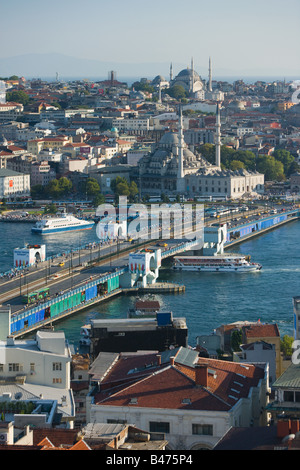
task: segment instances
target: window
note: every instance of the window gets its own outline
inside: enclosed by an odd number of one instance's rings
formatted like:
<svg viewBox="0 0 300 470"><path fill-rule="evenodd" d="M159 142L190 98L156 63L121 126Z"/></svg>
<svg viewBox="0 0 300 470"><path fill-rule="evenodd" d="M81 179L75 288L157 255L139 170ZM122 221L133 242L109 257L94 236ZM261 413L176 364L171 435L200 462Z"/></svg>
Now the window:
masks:
<svg viewBox="0 0 300 470"><path fill-rule="evenodd" d="M53 384L62 383L62 379L60 378L53 378L52 384L53 382Z"/></svg>
<svg viewBox="0 0 300 470"><path fill-rule="evenodd" d="M170 426L169 422L149 422L150 433L151 432L156 432L165 433L169 433L170 431Z"/></svg>
<svg viewBox="0 0 300 470"><path fill-rule="evenodd" d="M9 372L16 372L23 371L23 365L18 363L9 363Z"/></svg>
<svg viewBox="0 0 300 470"><path fill-rule="evenodd" d="M284 401L286 401L293 402L294 400L294 395L292 391L284 391Z"/></svg>
<svg viewBox="0 0 300 470"><path fill-rule="evenodd" d="M53 365L53 371L57 371L62 370L62 363L60 362L54 362Z"/></svg>
<svg viewBox="0 0 300 470"><path fill-rule="evenodd" d="M213 435L213 426L211 425L203 424L192 424L192 434L203 435Z"/></svg>
<svg viewBox="0 0 300 470"><path fill-rule="evenodd" d="M30 372L34 372L35 370L35 363L30 363Z"/></svg>

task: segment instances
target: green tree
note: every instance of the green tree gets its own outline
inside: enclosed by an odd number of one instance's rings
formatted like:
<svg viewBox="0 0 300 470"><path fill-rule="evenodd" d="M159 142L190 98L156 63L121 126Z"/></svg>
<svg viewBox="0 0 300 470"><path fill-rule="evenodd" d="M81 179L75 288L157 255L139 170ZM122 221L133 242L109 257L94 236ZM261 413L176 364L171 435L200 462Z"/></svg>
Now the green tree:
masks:
<svg viewBox="0 0 300 470"><path fill-rule="evenodd" d="M41 198L45 196L45 188L43 185L39 184L32 186L30 191L32 199L37 199Z"/></svg>
<svg viewBox="0 0 300 470"><path fill-rule="evenodd" d="M66 195L69 194L72 188L72 183L69 179L65 177L61 177L58 181L58 184L62 195Z"/></svg>
<svg viewBox="0 0 300 470"><path fill-rule="evenodd" d="M96 179L92 178L90 178L87 180L86 187L86 193L90 196L96 196L100 191L100 187Z"/></svg>
<svg viewBox="0 0 300 470"><path fill-rule="evenodd" d="M48 205L47 204L44 210L44 214L56 214L57 210L57 208L55 204L52 203Z"/></svg>
<svg viewBox="0 0 300 470"><path fill-rule="evenodd" d="M25 106L28 104L30 98L29 97L26 92L22 91L24 90L18 90L20 91L16 91L8 92L6 94L6 100L9 102L14 102L19 103Z"/></svg>
<svg viewBox="0 0 300 470"><path fill-rule="evenodd" d="M133 89L136 91L142 91L146 92L153 93L155 92L155 88L151 85L147 83L138 82L134 82L132 85L132 89Z"/></svg>
<svg viewBox="0 0 300 470"><path fill-rule="evenodd" d="M139 191L138 190L137 184L133 181L132 181L129 186L129 190L130 194L129 195L131 200L134 200L137 195Z"/></svg>
<svg viewBox="0 0 300 470"><path fill-rule="evenodd" d="M130 192L129 187L127 181L126 183L122 182L119 182L116 186L115 195L118 196L129 196L130 194Z"/></svg>
<svg viewBox="0 0 300 470"><path fill-rule="evenodd" d="M234 171L236 170L243 169L245 168L245 164L241 161L237 160L232 160L230 163L230 169Z"/></svg>
<svg viewBox="0 0 300 470"><path fill-rule="evenodd" d="M284 171L284 167L283 163L277 160L272 156L267 155L263 155L258 157L257 166L258 171L264 174L265 176L266 181L281 181L285 179Z"/></svg>
<svg viewBox="0 0 300 470"><path fill-rule="evenodd" d="M293 337L286 335L284 335L281 341L281 353L282 351L284 355L289 357L292 356L293 350L292 346L294 339Z"/></svg>
<svg viewBox="0 0 300 470"><path fill-rule="evenodd" d="M53 179L55 180L50 181L46 187L45 189L48 196L53 198L56 199L60 197L61 195L61 189L59 185L59 183L57 179Z"/></svg>
<svg viewBox="0 0 300 470"><path fill-rule="evenodd" d="M187 94L183 86L179 85L174 85L174 86L169 88L166 93L173 98L179 100L187 97Z"/></svg>
<svg viewBox="0 0 300 470"><path fill-rule="evenodd" d="M293 156L290 152L286 150L279 149L274 151L273 156L274 158L282 163L284 167L284 172L286 176L289 176L290 172L290 168L293 162L295 162L295 158Z"/></svg>
<svg viewBox="0 0 300 470"><path fill-rule="evenodd" d="M105 203L105 197L102 193L98 193L94 196L93 201L93 205L94 207L98 207L100 205Z"/></svg>
<svg viewBox="0 0 300 470"><path fill-rule="evenodd" d="M116 189L118 184L121 183L127 184L128 186L128 183L126 179L126 178L118 176L113 180L112 181L110 186L113 192L116 193Z"/></svg>
<svg viewBox="0 0 300 470"><path fill-rule="evenodd" d="M232 351L238 351L240 350L240 346L242 342L242 331L240 330L234 330L231 335L231 347Z"/></svg>

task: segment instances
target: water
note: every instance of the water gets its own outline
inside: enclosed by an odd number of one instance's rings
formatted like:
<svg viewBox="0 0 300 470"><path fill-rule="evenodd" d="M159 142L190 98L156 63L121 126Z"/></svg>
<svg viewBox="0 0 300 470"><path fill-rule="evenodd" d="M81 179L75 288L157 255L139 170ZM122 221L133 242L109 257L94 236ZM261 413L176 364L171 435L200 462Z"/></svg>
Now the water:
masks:
<svg viewBox="0 0 300 470"><path fill-rule="evenodd" d="M299 248L300 230L300 221L294 221L233 248L232 251L251 255L252 260L263 265L263 269L258 273L238 274L230 273L226 274L187 272L175 272L168 269L161 269L160 279L181 283L187 287L184 294L164 294L157 297L165 311L172 311L174 317L185 316L189 332L189 345L195 346L197 336L211 333L220 325L242 320L277 323L281 336L285 334L293 336L293 313L292 298L300 294L300 252ZM56 324L54 328L64 330L67 340L77 348L79 343L80 328L94 318L103 319L126 318L128 307L133 305L135 296L117 296L111 300L68 318ZM27 242L40 241L41 237L30 235L30 224L6 224L0 223L3 250L0 254L0 266L10 261L12 248L22 244L24 236ZM78 238L78 234L61 235L54 237L46 238L48 255L69 247L71 242L75 248ZM96 239L95 230L80 234L82 244Z"/></svg>
<svg viewBox="0 0 300 470"><path fill-rule="evenodd" d="M62 253L65 251L73 250L88 243L98 240L96 234L96 226L89 230L78 232L62 234L54 234L43 236L31 232L31 229L34 224L26 223L12 223L0 222L0 237L1 242L0 263L0 274L13 268L13 250L16 248L23 248L25 244L46 244L46 257Z"/></svg>

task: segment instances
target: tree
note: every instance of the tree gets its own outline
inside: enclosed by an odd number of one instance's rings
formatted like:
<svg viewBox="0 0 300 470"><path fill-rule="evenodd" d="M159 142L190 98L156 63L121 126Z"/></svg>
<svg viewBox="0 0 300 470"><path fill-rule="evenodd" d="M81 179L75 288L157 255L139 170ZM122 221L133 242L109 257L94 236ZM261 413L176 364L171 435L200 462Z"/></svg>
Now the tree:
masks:
<svg viewBox="0 0 300 470"><path fill-rule="evenodd" d="M242 331L240 330L234 330L231 335L231 347L232 351L239 351L240 349L240 345L242 342Z"/></svg>
<svg viewBox="0 0 300 470"><path fill-rule="evenodd" d="M100 205L105 203L105 196L101 193L97 193L99 194L96 194L93 200L93 205L94 207L98 207Z"/></svg>
<svg viewBox="0 0 300 470"><path fill-rule="evenodd" d="M234 171L236 170L243 169L245 168L245 164L242 162L238 160L232 160L230 163L230 169Z"/></svg>
<svg viewBox="0 0 300 470"><path fill-rule="evenodd" d="M175 86L171 87L167 90L167 94L173 98L179 100L187 97L187 94L183 86L179 85L173 85Z"/></svg>
<svg viewBox="0 0 300 470"><path fill-rule="evenodd" d="M284 167L284 172L286 176L289 176L290 172L290 168L293 162L295 162L295 158L293 156L289 151L279 149L274 151L273 156L274 158L282 163Z"/></svg>
<svg viewBox="0 0 300 470"><path fill-rule="evenodd" d="M56 205L52 203L48 205L47 204L44 210L44 213L47 214L56 214L57 210Z"/></svg>
<svg viewBox="0 0 300 470"><path fill-rule="evenodd" d="M96 179L92 178L89 178L86 183L86 193L90 196L96 196L100 191L100 187Z"/></svg>
<svg viewBox="0 0 300 470"><path fill-rule="evenodd" d="M32 186L30 190L32 199L36 199L41 198L44 196L45 196L45 188L43 185L39 184Z"/></svg>
<svg viewBox="0 0 300 470"><path fill-rule="evenodd" d="M129 193L130 199L130 200L134 200L137 195L139 191L138 190L137 184L133 181L132 181L129 186L129 190L130 194Z"/></svg>
<svg viewBox="0 0 300 470"><path fill-rule="evenodd" d="M57 179L53 179L55 180L50 181L48 185L45 187L47 195L55 199L57 199L61 194L61 190Z"/></svg>
<svg viewBox="0 0 300 470"><path fill-rule="evenodd" d="M293 350L292 346L294 339L294 338L287 335L284 335L281 341L281 353L282 351L284 355L288 357L292 356Z"/></svg>
<svg viewBox="0 0 300 470"><path fill-rule="evenodd" d="M116 186L115 195L118 196L129 196L130 194L130 192L129 187L127 181L126 183L122 182L119 182Z"/></svg>
<svg viewBox="0 0 300 470"><path fill-rule="evenodd" d="M132 89L136 90L137 91L141 91L145 92L154 93L155 92L155 88L151 85L147 83L135 82L132 85Z"/></svg>
<svg viewBox="0 0 300 470"><path fill-rule="evenodd" d="M265 176L266 181L281 181L285 179L283 163L277 160L272 156L267 155L263 155L258 157L257 167L258 171L264 174Z"/></svg>
<svg viewBox="0 0 300 470"><path fill-rule="evenodd" d="M65 177L61 177L58 181L58 184L62 195L66 195L71 191L72 187L72 183L69 179Z"/></svg>
<svg viewBox="0 0 300 470"><path fill-rule="evenodd" d="M112 190L115 194L116 191L116 188L119 183L121 183L128 184L127 179L123 177L118 176L113 180L112 181L110 186Z"/></svg>
<svg viewBox="0 0 300 470"><path fill-rule="evenodd" d="M29 97L26 92L22 91L24 90L21 90L17 91L7 92L6 96L6 100L9 102L14 102L22 104L25 106L27 105L29 101Z"/></svg>

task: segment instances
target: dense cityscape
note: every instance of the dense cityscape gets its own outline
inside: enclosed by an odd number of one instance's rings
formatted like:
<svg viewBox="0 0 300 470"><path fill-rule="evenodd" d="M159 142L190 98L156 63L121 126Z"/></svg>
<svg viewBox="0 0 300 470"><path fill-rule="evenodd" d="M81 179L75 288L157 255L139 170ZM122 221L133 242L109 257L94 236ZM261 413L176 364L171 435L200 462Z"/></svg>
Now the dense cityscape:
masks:
<svg viewBox="0 0 300 470"><path fill-rule="evenodd" d="M222 79L214 72L215 60L206 56L206 75L198 73L195 57L187 57L187 67L179 69L170 61L168 77L155 69L151 77L138 76L128 81L119 78L118 70L105 70L106 77L63 79L57 71L55 78L25 77L18 70L7 76L0 71L0 425L0 450L92 450L109 451L106 464L140 465L147 450L151 464L196 464L199 450L300 450L300 372L298 354L300 330L300 293L294 290L299 272L299 254L288 247L298 243L300 210L300 80L281 77L272 80ZM286 271L277 278L275 272L281 262ZM283 297L274 309L272 298ZM275 285L263 286L266 278Z"/></svg>

